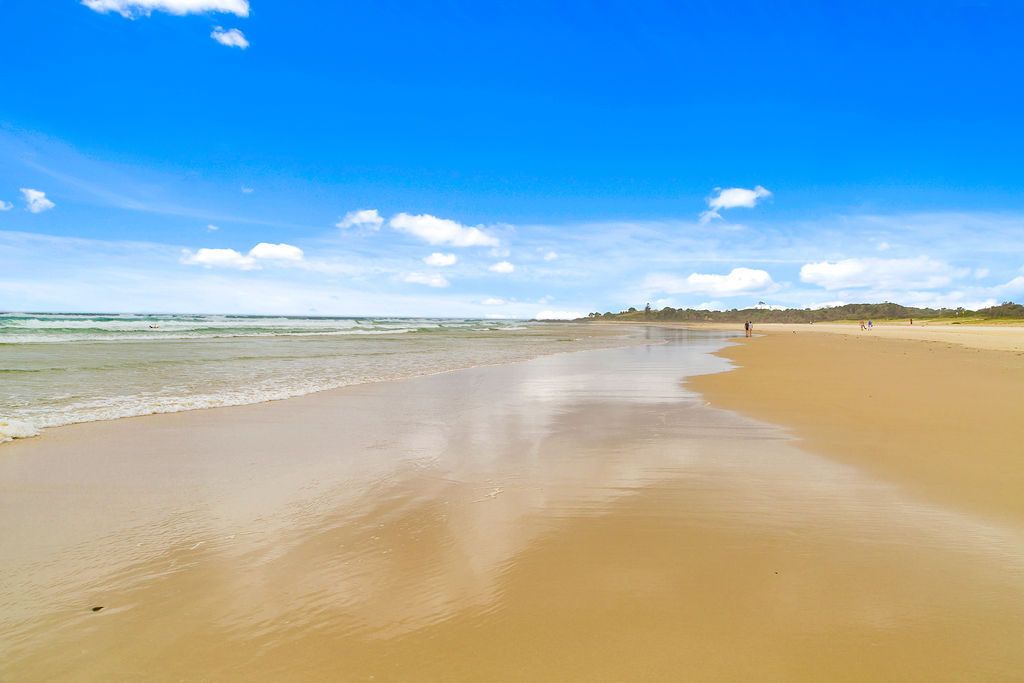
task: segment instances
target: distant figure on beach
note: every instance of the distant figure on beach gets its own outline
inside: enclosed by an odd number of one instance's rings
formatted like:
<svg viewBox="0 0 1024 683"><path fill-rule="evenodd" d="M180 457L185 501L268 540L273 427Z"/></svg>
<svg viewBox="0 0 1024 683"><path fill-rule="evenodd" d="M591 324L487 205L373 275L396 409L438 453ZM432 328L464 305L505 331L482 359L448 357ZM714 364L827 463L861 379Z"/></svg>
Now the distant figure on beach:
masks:
<svg viewBox="0 0 1024 683"><path fill-rule="evenodd" d="M913 320L914 319L910 318L910 325L913 325Z"/></svg>
<svg viewBox="0 0 1024 683"><path fill-rule="evenodd" d="M867 326L869 330L873 328L873 324L871 320L869 320L867 324Z"/></svg>
<svg viewBox="0 0 1024 683"><path fill-rule="evenodd" d="M861 320L863 321L860 321L860 328L862 331L867 329L866 328L865 321Z"/></svg>
<svg viewBox="0 0 1024 683"><path fill-rule="evenodd" d="M748 321L744 323L745 334L746 338L751 336L751 325L749 321Z"/></svg>

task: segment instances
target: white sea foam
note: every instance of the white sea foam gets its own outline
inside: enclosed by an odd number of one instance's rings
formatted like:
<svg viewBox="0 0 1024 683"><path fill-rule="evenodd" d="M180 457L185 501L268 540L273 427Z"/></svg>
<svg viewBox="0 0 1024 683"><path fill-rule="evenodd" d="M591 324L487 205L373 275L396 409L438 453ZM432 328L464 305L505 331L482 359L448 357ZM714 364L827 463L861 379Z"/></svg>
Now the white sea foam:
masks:
<svg viewBox="0 0 1024 683"><path fill-rule="evenodd" d="M0 419L0 444L15 439L33 437L39 435L39 430L33 425L27 422L12 420L6 420Z"/></svg>

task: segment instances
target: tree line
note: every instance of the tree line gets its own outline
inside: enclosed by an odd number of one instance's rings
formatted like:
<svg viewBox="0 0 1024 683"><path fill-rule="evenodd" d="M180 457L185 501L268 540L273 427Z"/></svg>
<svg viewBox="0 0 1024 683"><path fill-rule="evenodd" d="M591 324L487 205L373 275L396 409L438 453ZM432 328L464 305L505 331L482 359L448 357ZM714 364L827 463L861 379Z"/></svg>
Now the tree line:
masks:
<svg viewBox="0 0 1024 683"><path fill-rule="evenodd" d="M857 320L864 320L935 319L953 321L967 319L978 319L991 320L1005 319L1024 320L1024 305L1008 302L974 311L963 308L926 308L910 307L888 302L875 304L864 303L811 309L772 309L762 305L749 308L717 311L687 308L665 307L659 310L652 309L649 304L640 310L634 307L618 312L593 312L579 320L633 320L705 322L806 323Z"/></svg>

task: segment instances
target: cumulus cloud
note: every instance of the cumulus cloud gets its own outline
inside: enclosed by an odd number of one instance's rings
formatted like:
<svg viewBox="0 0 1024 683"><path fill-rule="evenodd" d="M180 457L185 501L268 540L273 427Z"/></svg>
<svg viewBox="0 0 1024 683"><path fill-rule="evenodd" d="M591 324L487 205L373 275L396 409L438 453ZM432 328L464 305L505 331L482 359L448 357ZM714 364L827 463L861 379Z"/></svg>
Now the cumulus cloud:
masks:
<svg viewBox="0 0 1024 683"><path fill-rule="evenodd" d="M452 220L440 218L428 214L416 215L400 213L390 219L389 224L393 229L412 235L434 245L446 244L455 247L465 247L484 246L497 247L500 243L498 239L477 227L469 227Z"/></svg>
<svg viewBox="0 0 1024 683"><path fill-rule="evenodd" d="M674 294L700 293L716 296L727 296L774 291L777 287L770 274L764 270L739 267L733 269L726 275L694 273L684 278L666 274L652 274L647 277L644 284L645 288L652 291Z"/></svg>
<svg viewBox="0 0 1024 683"><path fill-rule="evenodd" d="M545 310L538 312L535 316L535 320L572 320L584 317L585 314L579 311L565 310Z"/></svg>
<svg viewBox="0 0 1024 683"><path fill-rule="evenodd" d="M450 283L443 275L436 273L423 273L413 272L405 275L402 279L408 283L424 285L437 288L441 288L448 287Z"/></svg>
<svg viewBox="0 0 1024 683"><path fill-rule="evenodd" d="M288 261L302 261L304 257L304 251L296 246L283 243L276 244L266 243L259 243L250 250L249 256L258 259Z"/></svg>
<svg viewBox="0 0 1024 683"><path fill-rule="evenodd" d="M895 259L865 258L852 258L832 262L826 261L804 264L800 270L800 279L804 282L817 285L829 290L856 288L893 289L899 290L920 289L931 289L946 286L956 278L965 276L970 270L954 268L945 262L922 256L917 258Z"/></svg>
<svg viewBox="0 0 1024 683"><path fill-rule="evenodd" d="M259 269L261 261L298 263L304 260L304 252L294 245L284 244L259 243L250 250L247 254L243 254L233 249L223 248L201 248L194 252L190 250L183 250L181 259L181 263L189 265L199 265L208 268L229 268L243 270L252 270Z"/></svg>
<svg viewBox="0 0 1024 683"><path fill-rule="evenodd" d="M721 219L720 210L736 208L754 208L760 200L773 196L771 192L762 186L758 185L754 189L736 188L716 188L717 194L706 200L709 208L700 214L700 223L707 223L714 219Z"/></svg>
<svg viewBox="0 0 1024 683"><path fill-rule="evenodd" d="M82 0L82 4L96 12L105 13L115 12L126 18L133 18L139 16L149 16L153 11L158 11L176 15L207 13L228 13L247 18L249 14L249 0Z"/></svg>
<svg viewBox="0 0 1024 683"><path fill-rule="evenodd" d="M423 259L423 262L430 266L441 267L451 266L457 263L458 260L455 254L449 254L438 252L434 252Z"/></svg>
<svg viewBox="0 0 1024 683"><path fill-rule="evenodd" d="M29 188L19 188L22 194L26 203L26 207L29 212L36 214L49 210L55 207L55 203L47 198L45 192Z"/></svg>
<svg viewBox="0 0 1024 683"><path fill-rule="evenodd" d="M248 48L250 44L242 31L236 28L226 29L220 26L216 26L209 36L220 44L230 47L236 47L244 50Z"/></svg>
<svg viewBox="0 0 1024 683"><path fill-rule="evenodd" d="M480 304L491 306L503 305L507 303L504 299L492 297L489 297L482 300Z"/></svg>
<svg viewBox="0 0 1024 683"><path fill-rule="evenodd" d="M383 225L384 220L376 209L362 209L348 212L335 226L339 228L346 229L356 227L365 227L374 230L378 229Z"/></svg>
<svg viewBox="0 0 1024 683"><path fill-rule="evenodd" d="M13 204L2 200L0 200L0 211L8 211L13 209Z"/></svg>
<svg viewBox="0 0 1024 683"><path fill-rule="evenodd" d="M508 274L514 272L515 268L514 264L507 261L500 261L488 267L491 272L502 274Z"/></svg>

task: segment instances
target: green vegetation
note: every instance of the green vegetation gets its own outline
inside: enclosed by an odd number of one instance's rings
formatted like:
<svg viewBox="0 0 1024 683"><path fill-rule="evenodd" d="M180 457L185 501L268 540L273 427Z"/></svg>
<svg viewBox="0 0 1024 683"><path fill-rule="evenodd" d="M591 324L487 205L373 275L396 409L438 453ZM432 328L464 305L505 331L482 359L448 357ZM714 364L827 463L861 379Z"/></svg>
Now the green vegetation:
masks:
<svg viewBox="0 0 1024 683"><path fill-rule="evenodd" d="M736 322L751 321L757 323L808 323L865 320L879 321L911 319L952 323L972 323L1002 321L1024 322L1024 305L1008 302L995 306L974 311L962 308L950 309L946 308L936 309L909 307L887 302L878 304L854 304L816 309L770 309L762 303L752 308L715 311L666 307L660 310L652 310L649 304L641 311L633 307L618 313L591 313L581 320L714 322Z"/></svg>

